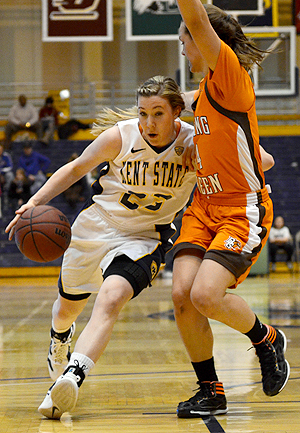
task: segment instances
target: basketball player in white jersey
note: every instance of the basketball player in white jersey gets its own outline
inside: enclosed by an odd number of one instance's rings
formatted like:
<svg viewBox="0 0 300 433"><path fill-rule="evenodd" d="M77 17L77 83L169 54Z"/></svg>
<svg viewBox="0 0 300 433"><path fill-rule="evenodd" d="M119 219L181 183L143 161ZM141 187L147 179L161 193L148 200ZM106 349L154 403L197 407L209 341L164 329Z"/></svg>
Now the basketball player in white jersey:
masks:
<svg viewBox="0 0 300 433"><path fill-rule="evenodd" d="M146 81L137 91L137 111L115 112L106 109L100 119L100 125L94 129L99 135L77 159L61 167L29 201L17 211L17 215L7 228L7 232L11 230L21 214L30 207L47 203L93 169L100 165L100 177L93 185L93 196L76 218L72 228L72 238L70 246L64 255L59 281L59 295L53 306L52 315L51 341L48 358L48 365L51 378L55 381L39 408L40 412L48 418L59 418L64 412L73 410L77 400L78 390L86 376L104 351L110 339L114 324L121 310L127 302L151 284L165 260L165 254L172 245L170 238L175 232L172 222L177 214L187 203L195 183L195 173L189 156L193 143L194 127L180 120L179 116L185 105L180 89L173 79L157 76ZM93 292L98 292L91 318L76 342L75 349L70 358L70 344L75 328L75 321Z"/></svg>

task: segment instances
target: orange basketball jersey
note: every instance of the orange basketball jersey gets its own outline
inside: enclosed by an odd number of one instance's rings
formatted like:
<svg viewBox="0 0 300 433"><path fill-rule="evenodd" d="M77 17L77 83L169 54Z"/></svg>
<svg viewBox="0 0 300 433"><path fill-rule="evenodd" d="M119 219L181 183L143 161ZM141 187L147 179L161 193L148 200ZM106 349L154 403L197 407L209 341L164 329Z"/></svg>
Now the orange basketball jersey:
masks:
<svg viewBox="0 0 300 433"><path fill-rule="evenodd" d="M230 47L221 41L221 48L215 71L210 71L201 83L193 105L195 134L194 141L196 146L197 162L197 180L198 188L202 198L213 204L223 204L233 206L245 206L263 201L268 198L260 156L258 127L255 106L255 95L250 76L240 64L237 57Z"/></svg>

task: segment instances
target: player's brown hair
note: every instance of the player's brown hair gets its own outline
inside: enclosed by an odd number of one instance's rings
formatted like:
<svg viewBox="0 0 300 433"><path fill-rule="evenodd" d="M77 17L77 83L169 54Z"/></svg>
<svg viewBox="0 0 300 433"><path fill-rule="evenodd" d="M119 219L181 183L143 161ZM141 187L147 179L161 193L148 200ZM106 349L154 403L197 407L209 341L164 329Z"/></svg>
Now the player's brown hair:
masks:
<svg viewBox="0 0 300 433"><path fill-rule="evenodd" d="M251 71L256 63L259 67L265 55L270 52L267 50L265 51L258 48L253 40L247 37L244 33L238 21L232 16L216 6L209 4L204 4L205 8L211 24L213 28L221 40L225 42L234 51L238 58L240 63L247 71ZM183 25L186 33L192 38L192 37L184 22Z"/></svg>
<svg viewBox="0 0 300 433"><path fill-rule="evenodd" d="M137 90L137 98L142 97L159 96L167 100L170 104L173 110L177 109L179 107L181 112L185 109L185 105L180 88L176 82L172 78L158 75L151 78L145 81Z"/></svg>
<svg viewBox="0 0 300 433"><path fill-rule="evenodd" d="M185 105L180 88L172 78L163 76L154 76L145 81L144 83L139 86L136 92L136 98L143 97L159 96L167 100L170 104L173 110L177 109L179 107L181 112L185 109ZM92 131L94 135L98 135L105 130L115 125L118 121L131 119L138 117L138 113L137 106L135 106L125 110L119 109L113 110L105 106L98 115L97 120L93 125Z"/></svg>

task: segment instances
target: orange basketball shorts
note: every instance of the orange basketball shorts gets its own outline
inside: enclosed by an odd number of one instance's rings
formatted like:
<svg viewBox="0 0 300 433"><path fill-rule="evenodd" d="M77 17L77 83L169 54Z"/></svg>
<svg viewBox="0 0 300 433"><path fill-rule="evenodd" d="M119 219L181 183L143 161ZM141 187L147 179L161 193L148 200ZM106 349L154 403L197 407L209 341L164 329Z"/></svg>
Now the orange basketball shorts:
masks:
<svg viewBox="0 0 300 433"><path fill-rule="evenodd" d="M198 249L197 253L205 259L211 259L216 261L228 269L236 278L236 282L235 287L245 279L249 272L251 267L258 258L260 252L267 241L273 219L273 205L270 198L261 203L245 206L227 206L211 204L200 198L196 190L196 196L192 204L185 212L183 216L180 234L173 247L173 254L175 258L178 251L191 248Z"/></svg>

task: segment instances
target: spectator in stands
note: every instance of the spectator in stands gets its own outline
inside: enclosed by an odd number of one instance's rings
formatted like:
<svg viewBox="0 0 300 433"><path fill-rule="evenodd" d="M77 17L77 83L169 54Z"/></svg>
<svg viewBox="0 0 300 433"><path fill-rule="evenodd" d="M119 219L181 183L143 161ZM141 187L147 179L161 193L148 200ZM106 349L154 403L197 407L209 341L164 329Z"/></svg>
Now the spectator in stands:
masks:
<svg viewBox="0 0 300 433"><path fill-rule="evenodd" d="M33 150L32 144L30 142L26 142L23 147L23 154L20 156L18 166L24 169L25 173L29 180L31 184L30 191L32 196L43 184L46 180L46 173L49 167L51 162L48 157L37 152Z"/></svg>
<svg viewBox="0 0 300 433"><path fill-rule="evenodd" d="M80 129L86 130L92 128L92 125L81 122L75 119L70 119L70 120L63 124L58 127L58 134L60 139L68 139L71 135L75 133Z"/></svg>
<svg viewBox="0 0 300 433"><path fill-rule="evenodd" d="M84 176L84 177L80 179L63 192L63 194L67 202L71 208L75 208L78 204L83 202L87 199L88 193L91 193L88 189L86 176ZM69 159L68 162L70 162L76 159L79 155L75 152L74 152Z"/></svg>
<svg viewBox="0 0 300 433"><path fill-rule="evenodd" d="M277 216L274 221L274 224L270 231L269 242L270 260L272 264L272 270L275 271L276 269L276 254L278 250L285 250L287 258L286 259L287 265L289 269L292 269L292 256L294 248L293 243L293 239L289 229L285 224L283 216Z"/></svg>
<svg viewBox="0 0 300 433"><path fill-rule="evenodd" d="M5 201L5 205L6 205L7 195L10 185L14 177L13 168L13 164L12 159L10 154L4 150L4 144L0 143L0 184L3 195Z"/></svg>
<svg viewBox="0 0 300 433"><path fill-rule="evenodd" d="M23 168L18 168L16 171L15 176L11 183L8 193L9 198L10 198L13 209L14 210L18 209L21 205L25 203L29 200L31 196L30 187L30 182Z"/></svg>
<svg viewBox="0 0 300 433"><path fill-rule="evenodd" d="M42 140L42 128L37 109L33 105L32 103L28 102L25 95L20 95L17 102L13 106L10 111L8 117L8 122L5 128L6 142L5 141L6 148L11 148L11 139L13 134L21 130L36 132L38 140Z"/></svg>
<svg viewBox="0 0 300 433"><path fill-rule="evenodd" d="M49 142L53 137L55 130L58 126L58 119L59 113L55 107L53 98L50 96L45 99L45 105L40 109L39 116L42 126L43 132L43 136L42 140L45 144L49 144Z"/></svg>

